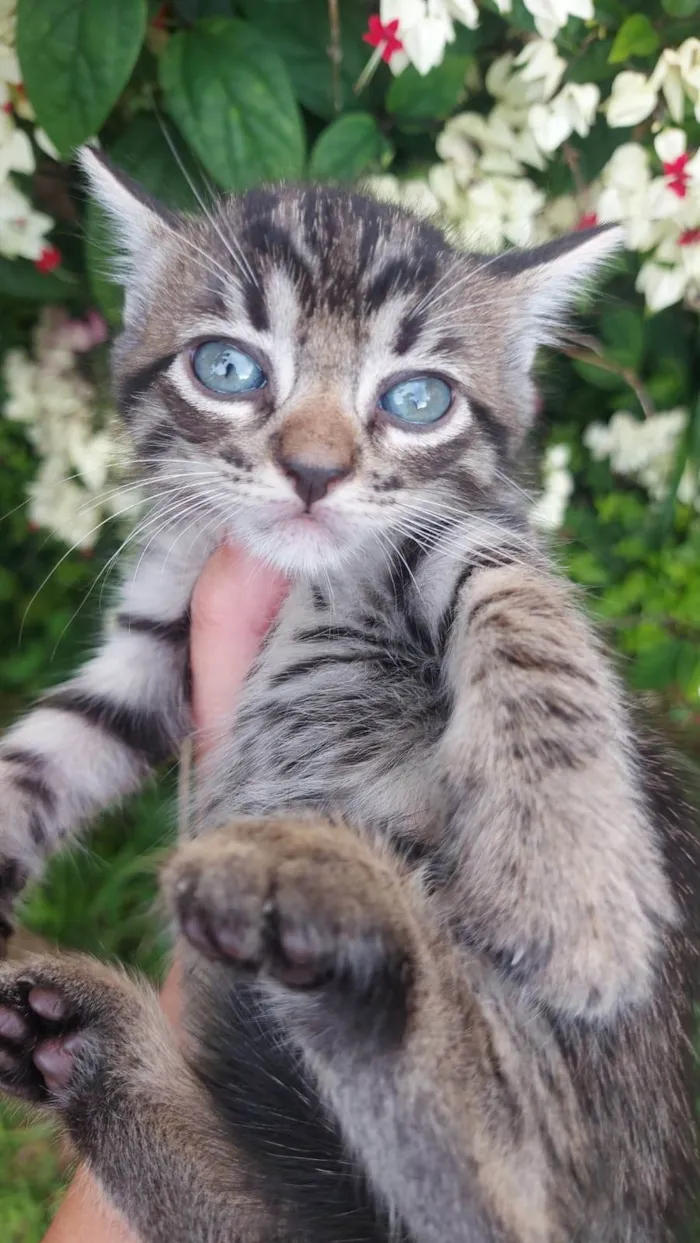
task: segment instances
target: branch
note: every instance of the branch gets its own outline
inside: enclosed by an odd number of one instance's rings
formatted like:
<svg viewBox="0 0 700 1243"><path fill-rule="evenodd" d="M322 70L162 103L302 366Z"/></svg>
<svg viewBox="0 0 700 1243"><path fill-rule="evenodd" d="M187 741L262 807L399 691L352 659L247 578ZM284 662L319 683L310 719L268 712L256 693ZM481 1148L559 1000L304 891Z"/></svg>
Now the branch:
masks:
<svg viewBox="0 0 700 1243"><path fill-rule="evenodd" d="M594 337L577 334L568 334L561 345L561 352L571 359L582 362L618 376L623 379L636 395L645 417L649 418L656 414L655 406L648 392L635 372L621 364L604 357L602 344Z"/></svg>
<svg viewBox="0 0 700 1243"><path fill-rule="evenodd" d="M328 0L329 25L331 42L327 50L332 69L332 81L334 110L337 115L342 111L342 85L340 73L340 68L343 56L341 40L341 33L338 0Z"/></svg>

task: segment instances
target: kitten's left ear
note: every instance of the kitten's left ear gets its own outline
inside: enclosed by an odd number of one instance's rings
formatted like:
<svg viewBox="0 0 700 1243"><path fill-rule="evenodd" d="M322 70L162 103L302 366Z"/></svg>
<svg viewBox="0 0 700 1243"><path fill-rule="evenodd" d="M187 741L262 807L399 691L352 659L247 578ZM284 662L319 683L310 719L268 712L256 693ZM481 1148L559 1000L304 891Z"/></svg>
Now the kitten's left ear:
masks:
<svg viewBox="0 0 700 1243"><path fill-rule="evenodd" d="M127 261L136 261L168 231L177 228L177 217L156 200L150 197L137 182L119 168L99 149L90 145L85 145L78 151L78 159L87 178L93 195L112 219L118 243Z"/></svg>
<svg viewBox="0 0 700 1243"><path fill-rule="evenodd" d="M490 275L504 281L519 323L519 330L530 338L533 356L537 345L556 342L559 328L566 322L567 313L586 290L607 261L624 246L624 232L619 226L602 226L571 233L555 241L532 249L508 252L492 261Z"/></svg>

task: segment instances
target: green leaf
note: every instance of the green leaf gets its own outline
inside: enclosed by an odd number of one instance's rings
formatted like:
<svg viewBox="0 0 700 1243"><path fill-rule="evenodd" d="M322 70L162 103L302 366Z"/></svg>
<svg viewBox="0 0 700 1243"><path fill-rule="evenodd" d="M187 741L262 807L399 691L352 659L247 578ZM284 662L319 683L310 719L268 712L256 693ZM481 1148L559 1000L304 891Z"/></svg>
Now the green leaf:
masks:
<svg viewBox="0 0 700 1243"><path fill-rule="evenodd" d="M185 22L191 24L204 17L219 16L233 16L234 0L174 0L173 7L180 18Z"/></svg>
<svg viewBox="0 0 700 1243"><path fill-rule="evenodd" d="M251 26L236 20L213 18L199 22L190 30L177 32L169 41L159 63L159 78L168 110L213 178L226 190L244 190L263 181L300 177L304 164L304 135L300 115L284 63Z"/></svg>
<svg viewBox="0 0 700 1243"><path fill-rule="evenodd" d="M142 45L146 27L147 12L145 0L120 0L116 3L103 0L20 0L17 18L17 46L24 83L40 123L63 154L97 133L129 79Z"/></svg>
<svg viewBox="0 0 700 1243"><path fill-rule="evenodd" d="M200 173L190 154L176 136L171 140L184 166L184 172L166 138L161 125L152 114L140 114L107 150L110 158L149 192L167 206L177 210L194 211L198 206L198 196L203 197L205 192ZM103 312L111 324L118 325L121 318L122 288L109 276L118 252L113 242L113 231L106 214L98 204L90 200L85 217L86 261L91 288Z"/></svg>
<svg viewBox="0 0 700 1243"><path fill-rule="evenodd" d="M660 641L658 645L640 654L631 666L631 680L634 687L645 690L661 689L675 680L679 646L678 641L671 638L667 638Z"/></svg>
<svg viewBox="0 0 700 1243"><path fill-rule="evenodd" d="M356 179L374 165L385 163L391 149L381 133L373 116L367 113L358 112L345 115L325 128L314 145L310 156L309 171L312 177L319 180L347 181Z"/></svg>
<svg viewBox="0 0 700 1243"><path fill-rule="evenodd" d="M608 347L605 353L625 368L637 370L641 363L644 350L644 321L638 312L629 307L620 307L606 311L602 318L601 327L602 335Z"/></svg>
<svg viewBox="0 0 700 1243"><path fill-rule="evenodd" d="M304 108L324 119L333 118L335 109L333 68L328 49L331 44L328 0L243 0L243 8L247 18L264 37L268 47L275 50L284 60L297 98ZM354 95L353 87L372 51L362 40L371 6L354 1L340 5L340 43L341 57L337 71L341 111L379 107L390 75L386 66L381 65L372 81L359 97Z"/></svg>
<svg viewBox="0 0 700 1243"><path fill-rule="evenodd" d="M614 391L626 386L626 382L619 374L577 359L572 362L572 366L579 376L590 386L607 391Z"/></svg>
<svg viewBox="0 0 700 1243"><path fill-rule="evenodd" d="M0 258L0 293L19 299L36 300L43 302L65 301L71 294L75 293L76 280L72 273L60 271L43 274L36 269L32 262L22 259L9 260L5 258Z"/></svg>
<svg viewBox="0 0 700 1243"><path fill-rule="evenodd" d="M686 17L692 15L700 10L700 0L661 0L662 7L666 13L673 17L680 18Z"/></svg>
<svg viewBox="0 0 700 1243"><path fill-rule="evenodd" d="M647 16L641 13L636 13L626 19L618 31L613 43L609 56L609 63L614 64L622 62L633 56L648 56L657 50L660 42L659 37Z"/></svg>
<svg viewBox="0 0 700 1243"><path fill-rule="evenodd" d="M443 119L450 115L464 95L465 77L472 58L465 56L457 56L448 54L442 63L423 76L412 66L408 66L398 77L394 78L387 94L386 107L388 112L396 115L399 120L417 122L428 119Z"/></svg>

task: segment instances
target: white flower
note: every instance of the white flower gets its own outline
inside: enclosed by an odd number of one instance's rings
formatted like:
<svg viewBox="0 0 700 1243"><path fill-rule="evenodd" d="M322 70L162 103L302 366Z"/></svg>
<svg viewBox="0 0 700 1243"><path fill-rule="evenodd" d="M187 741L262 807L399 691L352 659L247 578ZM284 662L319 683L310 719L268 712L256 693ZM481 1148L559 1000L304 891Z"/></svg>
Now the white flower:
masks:
<svg viewBox="0 0 700 1243"><path fill-rule="evenodd" d="M451 16L463 24L472 29L476 28L479 22L479 14L475 0L444 0L446 9ZM435 0L431 1L435 5Z"/></svg>
<svg viewBox="0 0 700 1243"><path fill-rule="evenodd" d="M567 24L569 17L574 16L586 20L592 20L594 16L593 0L524 0L525 6L533 16L538 33L545 39L553 39L559 31Z"/></svg>
<svg viewBox="0 0 700 1243"><path fill-rule="evenodd" d="M681 78L687 94L694 104L696 120L700 121L700 39L692 37L684 41L678 49L679 63Z"/></svg>
<svg viewBox="0 0 700 1243"><path fill-rule="evenodd" d="M629 127L637 124L649 116L657 104L657 92L644 74L630 71L622 71L614 80L610 97L605 106L608 125L612 127Z"/></svg>
<svg viewBox="0 0 700 1243"><path fill-rule="evenodd" d="M534 39L526 44L515 60L515 64L520 67L520 76L524 82L536 82L541 84L544 99L551 97L558 88L567 66L565 59L559 55L555 43L546 39Z"/></svg>
<svg viewBox="0 0 700 1243"><path fill-rule="evenodd" d="M34 140L41 149L54 160L60 160L60 153L46 132L41 128L35 128L34 133Z"/></svg>
<svg viewBox="0 0 700 1243"><path fill-rule="evenodd" d="M657 312L674 304L680 300L685 292L686 282L685 273L679 268L662 265L650 260L642 266L637 277L636 286L637 290L644 294L649 309L653 312Z"/></svg>
<svg viewBox="0 0 700 1243"><path fill-rule="evenodd" d="M46 244L46 235L53 226L53 220L45 214L35 211L29 201L11 182L0 183L0 253L10 258L21 257L33 260L38 259Z"/></svg>
<svg viewBox="0 0 700 1243"><path fill-rule="evenodd" d="M543 462L543 492L530 510L530 517L534 525L542 530L551 531L561 528L570 497L574 489L574 481L569 469L570 451L568 446L561 444L547 447Z"/></svg>
<svg viewBox="0 0 700 1243"><path fill-rule="evenodd" d="M103 427L94 428L101 404L95 388L76 368L76 355L64 344L77 324L58 308L44 308L34 335L34 358L20 350L8 351L3 362L3 377L6 394L4 413L6 417L24 423L27 436L42 460L37 475L29 488L30 516L33 521L50 529L71 544L85 548L93 543L103 519L113 509L103 491L114 456L115 436L111 414ZM92 324L93 338L97 339L96 326Z"/></svg>
<svg viewBox="0 0 700 1243"><path fill-rule="evenodd" d="M569 83L564 86L557 96L545 104L536 104L531 108L529 116L530 127L540 148L546 153L554 152L574 131L584 138L589 133L596 113L600 97L599 88L593 84L583 84Z"/></svg>
<svg viewBox="0 0 700 1243"><path fill-rule="evenodd" d="M10 46L14 45L16 13L16 0L0 0L0 43Z"/></svg>
<svg viewBox="0 0 700 1243"><path fill-rule="evenodd" d="M670 128L660 132L654 139L654 147L659 158L664 163L670 163L677 160L681 156L685 154L687 142L686 136L683 130L675 128Z"/></svg>
<svg viewBox="0 0 700 1243"><path fill-rule="evenodd" d="M680 66L680 56L677 50L670 48L666 48L662 52L656 65L649 78L649 85L655 92L662 91L672 118L677 124L683 120L685 102L685 95Z"/></svg>
<svg viewBox="0 0 700 1243"><path fill-rule="evenodd" d="M35 167L34 155L30 140L25 132L17 127L12 117L4 111L0 111L0 181L4 181L11 172L28 174L33 172Z"/></svg>
<svg viewBox="0 0 700 1243"><path fill-rule="evenodd" d="M478 11L475 0L380 0L380 18L384 24L397 20L399 24L398 33L408 59L420 73L424 74L442 62L446 46L455 39L453 18L472 28L478 24ZM398 54L391 59L391 68L395 72L403 67Z"/></svg>
<svg viewBox="0 0 700 1243"><path fill-rule="evenodd" d="M27 490L30 500L28 515L31 522L47 529L70 546L86 550L92 547L99 532L103 516L102 508L80 485L69 479L55 463L48 461L41 465L34 480L30 483Z"/></svg>
<svg viewBox="0 0 700 1243"><path fill-rule="evenodd" d="M652 249L658 242L663 234L663 228L659 223L659 216L651 209L653 184L649 167L649 152L639 144L626 143L617 148L601 174L602 189L596 205L596 211L601 222L621 222L625 229L626 243L630 249L646 251Z"/></svg>
<svg viewBox="0 0 700 1243"><path fill-rule="evenodd" d="M583 213L581 203L572 195L564 195L551 200L546 204L539 222L540 228L539 232L540 240L548 240L574 229ZM584 211L589 207L586 203Z"/></svg>
<svg viewBox="0 0 700 1243"><path fill-rule="evenodd" d="M637 419L626 410L615 413L607 425L594 423L585 430L583 439L591 454L597 460L608 458L613 472L630 478L641 484L655 500L662 500L666 495L677 453L678 445L687 425L688 412L681 407L669 411L655 414L644 420ZM686 472L679 488L679 498L686 503L699 503L697 477L691 472Z"/></svg>

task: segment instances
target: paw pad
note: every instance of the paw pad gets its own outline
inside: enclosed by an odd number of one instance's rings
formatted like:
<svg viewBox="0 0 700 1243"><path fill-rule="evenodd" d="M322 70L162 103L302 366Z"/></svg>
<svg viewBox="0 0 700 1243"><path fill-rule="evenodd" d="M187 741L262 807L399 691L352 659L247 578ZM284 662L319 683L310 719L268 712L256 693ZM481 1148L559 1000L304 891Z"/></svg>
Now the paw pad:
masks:
<svg viewBox="0 0 700 1243"><path fill-rule="evenodd" d="M32 977L9 973L6 977L0 976L0 1087L10 1094L30 1100L44 1100L48 1094L59 1093L69 1087L77 1056L84 1048L87 1037L71 1019L69 1004L58 988L37 985Z"/></svg>

